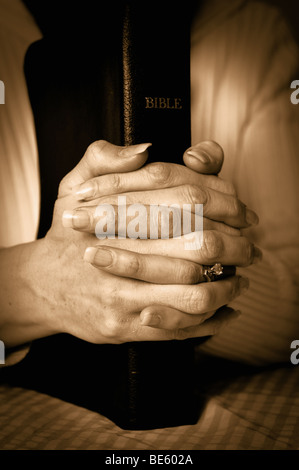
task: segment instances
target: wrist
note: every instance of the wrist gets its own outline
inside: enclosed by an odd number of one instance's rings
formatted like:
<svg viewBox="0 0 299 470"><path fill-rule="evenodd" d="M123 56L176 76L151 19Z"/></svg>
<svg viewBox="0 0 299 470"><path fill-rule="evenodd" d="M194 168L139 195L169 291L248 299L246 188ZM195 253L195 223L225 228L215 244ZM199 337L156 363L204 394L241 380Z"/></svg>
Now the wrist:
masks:
<svg viewBox="0 0 299 470"><path fill-rule="evenodd" d="M1 304L0 325L0 337L7 347L11 347L26 343L35 339L57 333L60 330L56 326L50 300L49 289L51 282L47 273L47 248L43 238L37 241L8 248L0 251L1 260L0 279L0 300Z"/></svg>

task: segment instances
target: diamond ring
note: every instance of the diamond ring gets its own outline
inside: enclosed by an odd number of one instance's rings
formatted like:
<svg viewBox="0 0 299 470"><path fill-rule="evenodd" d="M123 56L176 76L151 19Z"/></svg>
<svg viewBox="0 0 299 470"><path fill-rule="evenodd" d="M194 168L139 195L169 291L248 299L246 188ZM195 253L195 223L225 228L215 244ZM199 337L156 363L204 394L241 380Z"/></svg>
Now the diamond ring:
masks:
<svg viewBox="0 0 299 470"><path fill-rule="evenodd" d="M217 280L217 277L223 274L223 268L221 264L222 263L216 263L215 265L211 267L205 266L204 268L203 277L205 278L206 282L211 282Z"/></svg>

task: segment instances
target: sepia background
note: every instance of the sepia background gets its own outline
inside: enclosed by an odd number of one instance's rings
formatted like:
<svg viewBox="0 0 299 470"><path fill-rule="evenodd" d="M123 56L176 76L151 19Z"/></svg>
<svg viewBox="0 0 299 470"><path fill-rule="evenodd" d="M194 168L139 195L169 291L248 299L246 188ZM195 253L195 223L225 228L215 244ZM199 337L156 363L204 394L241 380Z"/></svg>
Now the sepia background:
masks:
<svg viewBox="0 0 299 470"><path fill-rule="evenodd" d="M123 431L111 421L95 412L55 396L37 391L34 387L25 386L13 375L26 364L22 374L27 374L31 366L30 357L18 363L27 350L13 360L17 365L0 369L0 449L46 449L153 450L161 449L176 450L298 450L299 416L299 368L290 361L290 343L299 337L298 316L298 283L296 278L298 254L298 195L297 188L299 149L298 107L290 103L291 91L288 87L292 80L299 80L298 51L291 37L299 44L299 10L296 0L264 0L250 3L259 5L260 24L273 17L269 30L274 35L273 25L286 21L291 33L286 35L281 66L275 60L275 54L264 57L265 63L269 59L268 89L264 81L252 93L263 91L261 103L267 102L267 119L252 124L252 136L241 153L245 162L243 168L237 161L239 149L227 136L233 124L238 133L243 103L239 96L234 103L231 97L240 84L246 82L247 70L234 69L235 87L228 88L221 105L215 84L210 89L206 77L210 74L224 84L226 80L217 67L233 58L231 52L224 56L218 40L216 23L206 35L206 49L202 47L201 29L194 36L195 52L208 63L213 53L219 53L219 61L211 60L211 70L203 70L199 78L193 81L195 99L202 91L205 83L205 94L216 107L210 107L205 99L195 100L194 115L204 116L204 121L193 121L193 142L204 139L220 140L228 157L221 176L232 179L245 202L261 215L260 228L251 232L252 240L265 246L264 264L249 269L252 291L232 305L244 314L237 323L201 347L198 357L198 385L203 403L202 412L197 425L146 431ZM0 246L8 246L33 240L37 235L39 220L40 190L38 153L35 138L32 113L23 78L15 68L15 59L2 34L0 59L9 65L10 75L2 78L6 86L6 104L0 106L0 127L7 138L0 143L0 215L1 219ZM28 31L16 22L13 33L23 37L23 43L18 53L20 59L31 44L42 36L35 26ZM59 361L59 354L45 360L44 374L55 374L55 361ZM275 93L274 81L286 72L283 91ZM268 154L267 164L260 169L258 155ZM75 362L72 370L78 370L78 381L84 364ZM229 31L223 40L234 42L234 32ZM256 66L262 56L256 43ZM277 9L266 10L260 9L263 4ZM9 5L7 0L0 0L0 7ZM8 147L15 160L7 159ZM260 202L269 196L268 206ZM288 243L284 246L282 237L287 237ZM251 75L245 88L250 88ZM248 49L254 57L254 47ZM255 155L251 161L247 154ZM258 174L254 181L249 177ZM267 97L267 89L273 94Z"/></svg>

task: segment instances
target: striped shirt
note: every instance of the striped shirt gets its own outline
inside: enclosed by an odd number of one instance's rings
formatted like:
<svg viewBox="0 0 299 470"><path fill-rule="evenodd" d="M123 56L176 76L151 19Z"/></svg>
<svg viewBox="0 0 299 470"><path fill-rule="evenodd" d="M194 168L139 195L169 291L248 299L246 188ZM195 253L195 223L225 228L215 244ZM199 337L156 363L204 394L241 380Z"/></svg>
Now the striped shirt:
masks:
<svg viewBox="0 0 299 470"><path fill-rule="evenodd" d="M240 310L243 314L202 347L203 351L223 357L255 364L263 364L279 361L289 361L291 342L299 337L299 305L298 300L299 256L299 107L291 103L291 82L299 77L298 68L299 62L298 47L291 35L287 24L278 10L257 2L212 0L204 3L204 8L193 24L191 59L192 122L192 143L210 139L217 141L224 148L225 160L220 176L233 182L239 197L243 202L258 213L260 220L259 225L243 232L263 250L263 263L238 271L250 279L250 287L246 294L241 296L230 305Z"/></svg>

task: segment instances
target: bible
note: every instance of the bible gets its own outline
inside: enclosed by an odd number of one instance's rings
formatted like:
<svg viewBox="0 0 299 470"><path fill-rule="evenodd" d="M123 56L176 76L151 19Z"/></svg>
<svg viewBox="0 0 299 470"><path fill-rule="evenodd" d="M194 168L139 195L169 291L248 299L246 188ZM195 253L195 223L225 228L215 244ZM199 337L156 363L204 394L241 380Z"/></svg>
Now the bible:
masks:
<svg viewBox="0 0 299 470"><path fill-rule="evenodd" d="M107 2L96 22L91 2L87 1L85 10L61 12L55 18L59 23L55 26L54 15L43 16L44 38L29 48L26 59L25 70L30 98L34 115L40 162L41 184L41 212L39 236L44 236L49 228L58 185L63 176L75 166L91 141L105 139L120 145L151 142L149 162L164 161L182 163L183 152L191 145L190 114L190 31L191 9L183 10L180 3L154 1L149 4L134 1L120 2ZM66 334L59 334L34 342L27 357L9 372L12 381L72 402L103 414L125 429L144 429L193 424L198 420L199 401L195 384L194 346L202 340L147 342L136 342L118 345L94 345ZM44 11L37 2L33 2L42 16Z"/></svg>
<svg viewBox="0 0 299 470"><path fill-rule="evenodd" d="M163 5L153 2L149 6L136 2L128 2L124 8L122 41L123 87L123 144L128 145L144 142L152 142L149 161L159 161L180 162L184 151L191 145L190 104L190 31L191 11L183 10L180 3ZM126 385L125 389L119 388L120 392L116 400L118 410L113 419L123 427L131 429L141 429L182 425L195 423L198 417L197 398L195 394L194 340L179 341L132 343L125 346L126 350L127 364L123 372L123 381Z"/></svg>

